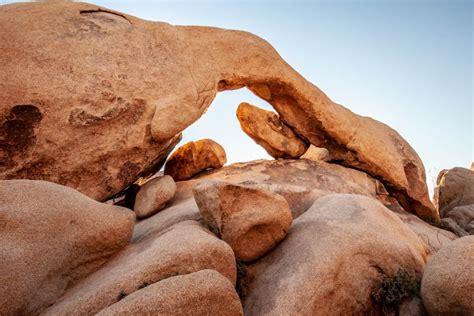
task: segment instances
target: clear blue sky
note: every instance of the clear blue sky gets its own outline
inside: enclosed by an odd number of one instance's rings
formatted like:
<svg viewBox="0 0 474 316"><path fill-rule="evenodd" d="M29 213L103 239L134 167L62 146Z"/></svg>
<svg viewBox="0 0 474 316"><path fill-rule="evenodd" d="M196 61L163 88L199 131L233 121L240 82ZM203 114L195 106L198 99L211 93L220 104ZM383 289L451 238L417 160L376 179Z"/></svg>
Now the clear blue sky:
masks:
<svg viewBox="0 0 474 316"><path fill-rule="evenodd" d="M286 61L309 80L321 88L332 99L359 114L372 117L385 123L398 131L417 151L425 165L429 186L441 169L457 166L469 167L474 156L473 131L473 1L440 1L230 1L94 1L97 4L149 20L158 20L181 25L205 25L244 30L258 35L269 41ZM220 93L206 114L184 132L184 141L210 137L222 144L226 150L229 162L245 161L269 156L241 131L235 115L236 106L243 100L269 109L266 104L245 90Z"/></svg>

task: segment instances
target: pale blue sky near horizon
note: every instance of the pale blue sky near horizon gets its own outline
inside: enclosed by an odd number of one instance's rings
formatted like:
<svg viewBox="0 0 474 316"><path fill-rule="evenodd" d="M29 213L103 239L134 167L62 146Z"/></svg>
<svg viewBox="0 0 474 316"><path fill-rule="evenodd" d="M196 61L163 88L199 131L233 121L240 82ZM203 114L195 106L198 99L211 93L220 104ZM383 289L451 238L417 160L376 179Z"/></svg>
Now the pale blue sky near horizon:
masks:
<svg viewBox="0 0 474 316"><path fill-rule="evenodd" d="M356 113L374 118L387 124L399 132L418 153L425 165L428 184L431 190L439 170L457 166L468 167L474 159L473 70L473 1L132 1L128 0L110 1L97 0L93 3L145 19L184 25L204 25L249 31L269 41L289 64L306 78L324 91L331 99ZM238 104L245 101L267 109L272 108L246 90L219 93L206 114L197 122L185 130L182 143L203 138L211 138L222 144L227 153L229 163L270 157L241 131L234 113ZM2 4L13 2L2 0Z"/></svg>

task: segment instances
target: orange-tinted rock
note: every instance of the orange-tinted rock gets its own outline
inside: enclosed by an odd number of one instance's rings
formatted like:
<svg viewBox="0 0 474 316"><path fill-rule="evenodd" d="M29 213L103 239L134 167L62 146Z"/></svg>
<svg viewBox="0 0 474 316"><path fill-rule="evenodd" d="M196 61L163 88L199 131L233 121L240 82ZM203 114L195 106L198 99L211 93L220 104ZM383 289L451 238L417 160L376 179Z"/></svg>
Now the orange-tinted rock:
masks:
<svg viewBox="0 0 474 316"><path fill-rule="evenodd" d="M118 315L234 315L243 315L242 306L233 285L230 281L214 270L202 270L192 273L168 278L156 283L147 286L127 296L123 299L98 313L99 316Z"/></svg>
<svg viewBox="0 0 474 316"><path fill-rule="evenodd" d="M382 313L382 307L373 300L372 293L380 288L384 276L393 277L402 270L415 282L419 282L430 251L420 239L394 214L376 200L359 195L333 194L318 199L310 209L294 221L287 236L276 249L247 268L247 295L243 303L245 315L373 315Z"/></svg>
<svg viewBox="0 0 474 316"><path fill-rule="evenodd" d="M467 236L458 239L445 246L429 260L424 272L421 287L421 294L424 304L430 315L474 315L474 301L473 297L474 289L474 236Z"/></svg>
<svg viewBox="0 0 474 316"><path fill-rule="evenodd" d="M169 158L166 162L164 171L165 175L169 175L176 181L186 180L203 171L210 168L221 168L226 162L226 155L224 150L221 145L210 139L204 139L196 141L189 142L177 149Z"/></svg>
<svg viewBox="0 0 474 316"><path fill-rule="evenodd" d="M195 221L185 221L172 226L162 231L147 233L136 239L127 247L112 259L102 268L81 281L75 286L70 289L51 307L45 311L45 315L92 315L114 304L126 296L150 284L155 283L173 276L185 274L207 269L215 270L228 279L231 284L235 284L236 276L235 258L231 248L224 242L217 238Z"/></svg>
<svg viewBox="0 0 474 316"><path fill-rule="evenodd" d="M135 216L130 210L120 207L99 203L72 189L48 182L28 180L0 181L0 315L26 315L37 314L53 303L72 285L98 268L112 255L126 246L131 238Z"/></svg>
<svg viewBox="0 0 474 316"><path fill-rule="evenodd" d="M354 113L333 101L314 85L306 80L286 63L268 42L250 33L209 27L175 26L164 23L147 21L90 4L69 2L5 4L0 7L0 88L0 127L3 164L0 168L0 178L40 178L68 185L95 198L102 199L124 188L137 179L138 175L155 170L174 143L173 138L203 115L218 91L247 87L274 107L283 122L315 146L327 148L332 158L348 166L366 171L382 182L405 209L427 220L439 221L439 217L429 199L423 164L413 148L395 131L381 122Z"/></svg>
<svg viewBox="0 0 474 316"><path fill-rule="evenodd" d="M212 230L217 232L220 237L232 247L237 259L245 261L251 261L268 253L285 237L292 221L292 216L287 202L283 197L275 193L262 189L216 181L203 180L193 187L194 197L204 221Z"/></svg>
<svg viewBox="0 0 474 316"><path fill-rule="evenodd" d="M306 152L308 146L289 126L282 122L276 113L264 110L247 103L241 103L237 110L237 117L240 123L242 130L258 144L264 148L271 157L278 158L298 158Z"/></svg>
<svg viewBox="0 0 474 316"><path fill-rule="evenodd" d="M176 185L172 177L165 175L165 176L152 179L144 184L137 193L134 205L134 210L138 218L145 218L153 215L165 207L173 198L176 192Z"/></svg>

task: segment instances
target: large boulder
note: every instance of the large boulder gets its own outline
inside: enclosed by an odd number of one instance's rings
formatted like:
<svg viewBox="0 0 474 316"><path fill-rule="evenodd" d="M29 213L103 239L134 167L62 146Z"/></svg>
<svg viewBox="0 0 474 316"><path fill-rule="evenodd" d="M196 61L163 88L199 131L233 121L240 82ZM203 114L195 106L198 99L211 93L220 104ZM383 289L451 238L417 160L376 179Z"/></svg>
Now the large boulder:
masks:
<svg viewBox="0 0 474 316"><path fill-rule="evenodd" d="M169 175L176 181L186 180L203 171L209 168L221 168L227 161L225 152L222 146L210 139L204 139L187 143L175 150L166 162L164 170L164 175Z"/></svg>
<svg viewBox="0 0 474 316"><path fill-rule="evenodd" d="M176 184L171 176L165 175L165 176L154 178L143 184L136 195L134 206L133 208L138 218L146 218L156 213L164 208L173 198L176 192Z"/></svg>
<svg viewBox="0 0 474 316"><path fill-rule="evenodd" d="M297 158L304 154L308 148L308 144L303 141L290 127L281 121L276 113L264 110L250 104L244 102L239 105L237 109L237 117L240 123L241 129L258 144L264 148L271 157L278 158Z"/></svg>
<svg viewBox="0 0 474 316"><path fill-rule="evenodd" d="M198 206L204 222L226 242L232 247L237 259L244 261L252 261L272 250L286 235L292 222L292 215L287 202L282 196L267 190L217 181L203 180L193 187L194 197Z"/></svg>
<svg viewBox="0 0 474 316"><path fill-rule="evenodd" d="M458 239L445 246L429 260L424 272L421 287L421 293L425 307L431 315L474 315L474 236L468 236Z"/></svg>
<svg viewBox="0 0 474 316"><path fill-rule="evenodd" d="M294 221L285 240L269 254L247 268L247 295L244 301L244 310L246 315L365 315L395 308L405 299L415 295L417 285L420 281L424 266L430 251L420 239L394 214L374 199L358 195L334 194L319 198L310 209Z"/></svg>
<svg viewBox="0 0 474 316"><path fill-rule="evenodd" d="M127 209L97 202L72 189L48 182L29 180L0 181L0 315L25 315L36 314L50 305L72 285L98 268L112 255L127 245L131 237L135 215Z"/></svg>
<svg viewBox="0 0 474 316"><path fill-rule="evenodd" d="M177 135L203 115L219 91L246 87L275 107L282 121L315 146L328 148L332 158L348 166L367 172L385 184L390 193L397 198L405 209L427 220L440 220L428 197L424 167L418 155L400 135L388 126L370 118L358 115L331 100L318 88L306 80L286 63L269 43L250 33L209 27L173 26L165 23L145 21L132 16L85 3L63 2L42 2L5 5L0 7L0 116L1 179L38 178L65 184L98 199L103 199L126 187L141 175L155 170L176 141Z"/></svg>
<svg viewBox="0 0 474 316"><path fill-rule="evenodd" d="M225 242L221 241L195 221L185 221L172 226L162 231L145 233L112 259L102 268L84 279L65 293L52 307L45 311L45 315L92 315L114 304L126 296L147 286L173 276L191 273L207 269L215 270L228 279L231 284L235 284L236 278L236 271L235 258L232 250Z"/></svg>
<svg viewBox="0 0 474 316"><path fill-rule="evenodd" d="M469 169L457 167L456 168L441 171L437 180L437 187L435 188L434 201L438 209L444 225L458 235L461 236L469 234L474 234L474 171Z"/></svg>
<svg viewBox="0 0 474 316"><path fill-rule="evenodd" d="M192 192L192 187L203 180L223 181L238 185L243 185L254 188L261 188L278 194L284 197L288 203L294 219L307 210L315 200L325 195L333 193L346 193L359 194L375 198L380 198L380 188L375 180L363 172L324 162L302 159L300 160L260 160L229 165L222 168L206 171L189 180L177 182L177 192L172 202L168 207L156 214L137 223L135 227L133 239L139 239L145 234L161 231L181 221L188 220L199 220L201 217ZM432 227L426 223L425 227Z"/></svg>
<svg viewBox="0 0 474 316"><path fill-rule="evenodd" d="M202 270L192 273L168 278L148 286L133 293L116 303L98 313L97 316L120 315L230 315L243 315L242 306L238 296L233 285L230 281L214 270Z"/></svg>

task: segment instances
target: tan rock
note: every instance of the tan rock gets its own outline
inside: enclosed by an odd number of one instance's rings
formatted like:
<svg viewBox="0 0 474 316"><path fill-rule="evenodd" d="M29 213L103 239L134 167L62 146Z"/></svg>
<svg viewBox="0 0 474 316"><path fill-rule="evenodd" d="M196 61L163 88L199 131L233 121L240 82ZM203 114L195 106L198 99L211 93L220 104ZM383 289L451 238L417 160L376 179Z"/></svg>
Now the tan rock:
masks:
<svg viewBox="0 0 474 316"><path fill-rule="evenodd" d="M245 261L251 261L268 253L285 237L292 221L292 216L287 202L282 196L264 189L254 188L217 181L203 180L193 187L194 197L204 221L213 231L217 231L221 238L230 245L238 259Z"/></svg>
<svg viewBox="0 0 474 316"><path fill-rule="evenodd" d="M37 314L51 304L73 284L98 268L112 255L128 244L132 233L134 218L134 213L124 208L99 203L72 189L48 182L27 180L0 181L0 315L24 315Z"/></svg>
<svg viewBox="0 0 474 316"><path fill-rule="evenodd" d="M328 161L329 159L329 152L326 148L322 148L314 146L315 145L310 145L309 149L299 158L306 159L307 159L315 161Z"/></svg>
<svg viewBox="0 0 474 316"><path fill-rule="evenodd" d="M156 283L150 285L129 295L120 301L101 311L97 315L101 316L116 315L243 315L242 306L233 285L230 281L214 270L202 270L192 273L168 278Z"/></svg>
<svg viewBox="0 0 474 316"><path fill-rule="evenodd" d="M3 163L0 167L0 178L40 178L68 185L97 199L104 199L126 187L140 175L155 170L176 141L173 137L197 120L205 112L218 91L247 87L274 106L282 121L315 146L327 148L332 158L357 169L366 171L385 184L390 193L397 198L405 209L427 220L438 221L439 217L428 198L424 167L417 154L398 133L384 124L367 117L360 116L333 102L320 90L291 68L265 40L246 32L194 26L173 26L165 23L145 21L128 15L85 3L63 2L59 3L25 3L0 6L0 86L0 134Z"/></svg>
<svg viewBox="0 0 474 316"><path fill-rule="evenodd" d="M155 214L166 206L173 198L176 192L176 185L172 177L165 175L165 176L154 178L144 184L137 193L134 206L134 210L138 218L144 218Z"/></svg>
<svg viewBox="0 0 474 316"><path fill-rule="evenodd" d="M297 158L304 154L308 146L289 126L282 122L277 114L273 112L264 110L250 104L244 102L239 105L237 111L237 117L240 123L241 129L258 144L264 148L271 157L278 158Z"/></svg>
<svg viewBox="0 0 474 316"><path fill-rule="evenodd" d="M157 233L179 222L187 220L199 220L201 216L192 193L192 186L204 179L228 182L258 188L262 188L276 193L284 197L290 206L293 218L298 217L310 207L316 199L331 193L350 193L364 195L375 198L379 198L376 182L364 172L342 167L336 164L299 159L300 160L260 160L243 163L237 163L202 173L190 180L177 182L177 192L171 204L166 208L153 216L139 222L135 226L133 240L143 238L149 234ZM434 228L418 219L417 223L424 223L423 227ZM429 236L436 235L436 230Z"/></svg>
<svg viewBox="0 0 474 316"><path fill-rule="evenodd" d="M188 221L179 223L159 232L147 234L136 240L112 259L101 269L90 275L66 292L57 303L45 311L44 315L89 315L94 314L114 304L124 297L150 284L155 283L173 276L185 274L207 269L216 270L228 279L230 283L235 284L236 275L235 258L231 248L224 242L217 238L195 221Z"/></svg>
<svg viewBox="0 0 474 316"><path fill-rule="evenodd" d="M474 234L474 172L469 169L457 167L449 170L444 170L440 172L437 181L437 187L435 188L434 201L438 209L444 225L459 236Z"/></svg>
<svg viewBox="0 0 474 316"><path fill-rule="evenodd" d="M474 302L473 298L474 288L474 236L467 236L458 239L449 244L444 247L429 260L424 272L421 287L421 295L425 306L430 315L474 315Z"/></svg>
<svg viewBox="0 0 474 316"><path fill-rule="evenodd" d="M204 139L187 143L176 150L166 162L164 171L165 175L169 175L176 181L186 180L203 171L209 168L221 168L226 162L226 155L224 149L219 144L212 140L208 139Z"/></svg>
<svg viewBox="0 0 474 316"><path fill-rule="evenodd" d="M376 304L371 294L379 289L384 276L392 277L402 270L416 282L420 281L425 262L430 252L423 242L394 214L377 201L361 195L335 194L325 196L317 200L310 209L294 221L285 240L269 254L248 267L247 274L248 290L244 305L245 315L362 315L382 313L382 307Z"/></svg>

